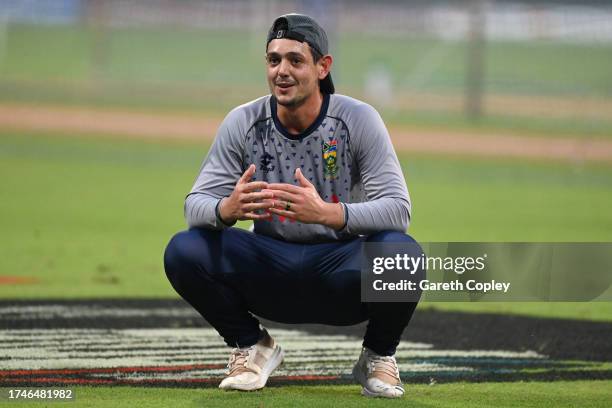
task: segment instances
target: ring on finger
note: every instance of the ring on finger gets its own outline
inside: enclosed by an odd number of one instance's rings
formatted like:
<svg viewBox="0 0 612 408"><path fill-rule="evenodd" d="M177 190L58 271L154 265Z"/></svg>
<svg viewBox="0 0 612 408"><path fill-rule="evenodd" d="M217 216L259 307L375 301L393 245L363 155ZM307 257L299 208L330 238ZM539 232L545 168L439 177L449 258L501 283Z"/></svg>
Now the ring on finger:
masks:
<svg viewBox="0 0 612 408"><path fill-rule="evenodd" d="M285 207L285 211L290 211L291 207L291 202L289 199L286 203Z"/></svg>

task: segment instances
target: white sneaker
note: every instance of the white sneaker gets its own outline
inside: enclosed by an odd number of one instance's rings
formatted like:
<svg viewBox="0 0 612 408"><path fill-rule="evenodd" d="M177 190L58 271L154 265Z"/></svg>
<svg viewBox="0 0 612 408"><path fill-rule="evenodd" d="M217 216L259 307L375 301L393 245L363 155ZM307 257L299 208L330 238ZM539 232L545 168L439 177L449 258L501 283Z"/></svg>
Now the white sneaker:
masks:
<svg viewBox="0 0 612 408"><path fill-rule="evenodd" d="M381 356L366 348L363 348L358 361L353 369L353 377L363 386L362 395L370 397L400 398L404 393L404 389L401 382L399 374L399 370L394 356Z"/></svg>
<svg viewBox="0 0 612 408"><path fill-rule="evenodd" d="M252 346L245 348L236 348L232 350L228 365L228 373L227 377L223 379L219 386L222 389L231 389L247 391L260 389L264 387L271 373L282 363L284 356L284 352L274 341L265 329L263 329L263 337L259 342Z"/></svg>

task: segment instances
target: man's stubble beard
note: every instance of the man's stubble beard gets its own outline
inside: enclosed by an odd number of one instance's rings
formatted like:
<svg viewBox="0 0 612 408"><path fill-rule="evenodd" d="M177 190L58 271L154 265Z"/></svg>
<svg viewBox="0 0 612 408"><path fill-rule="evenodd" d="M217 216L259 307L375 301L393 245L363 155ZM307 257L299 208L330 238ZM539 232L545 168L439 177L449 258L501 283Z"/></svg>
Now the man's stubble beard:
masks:
<svg viewBox="0 0 612 408"><path fill-rule="evenodd" d="M287 108L296 108L300 106L304 103L307 98L307 96L301 96L303 97L296 96L290 100L285 102L282 101L277 98L277 102L278 104Z"/></svg>
<svg viewBox="0 0 612 408"><path fill-rule="evenodd" d="M288 101L284 102L281 102L278 97L276 99L278 104L284 107L293 109L297 108L305 103L306 100L311 96L313 92L316 92L316 88L314 91L308 94L298 95L297 95ZM274 93L273 90L275 88L271 88L271 93ZM295 86L297 87L297 82Z"/></svg>

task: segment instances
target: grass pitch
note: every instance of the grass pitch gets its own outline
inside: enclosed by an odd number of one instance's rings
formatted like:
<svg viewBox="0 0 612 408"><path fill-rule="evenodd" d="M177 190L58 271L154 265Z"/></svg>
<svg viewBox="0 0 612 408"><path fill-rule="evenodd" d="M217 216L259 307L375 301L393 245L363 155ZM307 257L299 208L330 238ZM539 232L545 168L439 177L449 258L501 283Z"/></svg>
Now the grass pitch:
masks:
<svg viewBox="0 0 612 408"><path fill-rule="evenodd" d="M486 407L547 407L556 406L590 408L607 407L612 396L612 381L573 381L575 382L529 383L468 383L425 385L407 385L405 396L400 400L372 399L360 396L360 386L296 386L270 387L254 392L228 392L216 389L179 389L124 387L103 388L99 387L75 387L75 400L69 405L76 407L128 407L140 408L168 406L177 407L314 407L453 407L457 408L481 406ZM19 404L20 407L41 407L41 402Z"/></svg>
<svg viewBox="0 0 612 408"><path fill-rule="evenodd" d="M0 286L0 298L176 297L164 276L161 259L166 242L173 233L185 227L182 215L183 198L190 186L208 147L192 143L140 142L111 139L102 140L54 135L39 135L5 132L0 135L0 173L4 175L0 188L0 223L4 231L0 236L0 270L3 275L26 276L36 279L35 283ZM612 166L480 160L400 155L414 203L414 221L410 231L420 241L471 240L478 241L609 241L612 237L612 214L608 211L612 198ZM259 407L292 406L407 406L428 407L517 406L538 407L559 406L606 407L612 396L612 381L573 381L569 382L464 383L425 385L408 385L406 398L396 401L370 400L360 396L358 386L295 386L273 387L250 393L225 392L215 389L181 389L122 387L77 387L75 406L117 407L200 406L255 406ZM612 314L612 303L478 303L474 304L440 303L433 306L452 310L487 311L610 321ZM19 404L23 406L42 406L37 402Z"/></svg>
<svg viewBox="0 0 612 408"><path fill-rule="evenodd" d="M182 212L183 200L207 151L207 146L192 143L127 141L118 139L92 139L53 135L46 136L5 132L0 135L0 173L7 175L0 186L0 219L4 232L0 237L0 269L3 275L31 277L37 281L29 284L0 286L0 296L7 298L146 297L175 296L164 275L161 261L165 244L174 233L185 228ZM612 198L612 167L599 165L562 164L399 155L415 206L410 233L420 241L610 241L612 237L612 213L608 211ZM608 320L612 319L612 303L521 303L437 303L436 307L454 310L512 312L535 315Z"/></svg>

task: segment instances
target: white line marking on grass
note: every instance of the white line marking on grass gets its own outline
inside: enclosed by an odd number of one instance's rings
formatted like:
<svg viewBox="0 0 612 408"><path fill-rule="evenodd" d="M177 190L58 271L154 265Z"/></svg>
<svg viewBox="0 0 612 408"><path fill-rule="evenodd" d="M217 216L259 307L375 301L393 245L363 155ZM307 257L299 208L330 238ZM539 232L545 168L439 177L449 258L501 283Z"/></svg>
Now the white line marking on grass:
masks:
<svg viewBox="0 0 612 408"><path fill-rule="evenodd" d="M3 370L70 369L82 369L117 368L115 372L86 372L73 374L78 377L142 380L168 380L179 381L193 379L219 378L225 375L224 367L228 360L229 348L224 345L219 335L211 328L173 328L169 329L36 329L0 331L0 358ZM276 372L276 376L300 377L313 375L350 377L352 367L358 356L361 348L361 340L343 335L311 335L303 331L272 329L272 334L286 351L285 364ZM401 373L475 372L476 368L467 366L464 359L494 358L503 360L524 359L540 360L546 357L534 351L478 350L435 350L431 344L423 343L402 342L396 355ZM174 372L151 371L148 367L167 367L194 366L181 368ZM450 362L443 364L427 359L450 358ZM454 357L462 360L455 365L451 364ZM129 367L131 371L127 372L120 367ZM202 369L207 363L212 367Z"/></svg>

